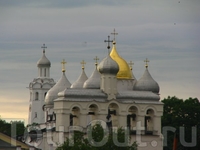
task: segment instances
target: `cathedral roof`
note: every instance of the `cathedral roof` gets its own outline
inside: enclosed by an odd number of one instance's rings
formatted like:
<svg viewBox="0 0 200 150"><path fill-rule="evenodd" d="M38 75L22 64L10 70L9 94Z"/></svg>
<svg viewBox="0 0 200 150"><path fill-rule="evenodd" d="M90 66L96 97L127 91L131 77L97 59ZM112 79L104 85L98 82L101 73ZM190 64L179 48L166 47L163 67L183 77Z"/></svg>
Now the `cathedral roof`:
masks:
<svg viewBox="0 0 200 150"><path fill-rule="evenodd" d="M96 65L95 69L92 74L84 83L83 88L90 89L100 89L100 80L101 76L98 70L97 71L97 67Z"/></svg>
<svg viewBox="0 0 200 150"><path fill-rule="evenodd" d="M58 94L58 98L54 101L64 100L75 101L96 101L107 102L107 96L102 90L98 89L66 89ZM159 101L160 98L159 95L154 93L150 91L119 91L116 97L116 100L121 102L122 103L133 103L135 100L140 101Z"/></svg>
<svg viewBox="0 0 200 150"><path fill-rule="evenodd" d="M134 90L143 91L151 91L155 93L159 93L159 86L157 82L153 79L148 70L148 66L147 65L144 73L142 77L137 81L135 85Z"/></svg>
<svg viewBox="0 0 200 150"><path fill-rule="evenodd" d="M102 60L98 66L98 69L101 74L112 74L116 75L118 73L119 69L119 67L117 63L115 63L117 62L113 60L110 56L109 54L107 57Z"/></svg>
<svg viewBox="0 0 200 150"><path fill-rule="evenodd" d="M41 59L39 61L38 59L37 66L40 67L50 67L51 65L51 63L48 59L45 54L45 50L43 50L43 55Z"/></svg>
<svg viewBox="0 0 200 150"><path fill-rule="evenodd" d="M118 93L117 98L118 99L122 101L127 101L140 100L155 101L159 101L160 98L159 95L154 93L150 91L119 91L119 95Z"/></svg>
<svg viewBox="0 0 200 150"><path fill-rule="evenodd" d="M81 101L85 101L85 98L87 102L90 98L91 100L95 98L93 97L97 98L101 98L106 99L107 96L106 95L102 90L98 89L83 89L85 88L79 89L75 89L69 88L71 89L67 89L59 93L58 96L59 98L57 99L66 99L70 98L70 99L74 100L78 98L79 99L81 99Z"/></svg>
<svg viewBox="0 0 200 150"><path fill-rule="evenodd" d="M116 48L116 43L114 40L113 45L113 46L112 50L110 54L111 58L117 62L119 66L119 72L117 74L117 78L126 79L132 79L133 77L131 72L129 66L125 60L121 57L120 56L117 51Z"/></svg>
<svg viewBox="0 0 200 150"><path fill-rule="evenodd" d="M53 100L54 100L58 97L58 93L62 91L67 88L70 88L71 84L68 79L67 80L64 70L62 76L58 81L47 93L45 99L45 104L48 105L53 105Z"/></svg>
<svg viewBox="0 0 200 150"><path fill-rule="evenodd" d="M85 75L84 66L85 62L84 61L80 63L83 64L82 68L82 72L78 79L71 85L71 88L83 88L84 81L85 82L88 78L86 74Z"/></svg>

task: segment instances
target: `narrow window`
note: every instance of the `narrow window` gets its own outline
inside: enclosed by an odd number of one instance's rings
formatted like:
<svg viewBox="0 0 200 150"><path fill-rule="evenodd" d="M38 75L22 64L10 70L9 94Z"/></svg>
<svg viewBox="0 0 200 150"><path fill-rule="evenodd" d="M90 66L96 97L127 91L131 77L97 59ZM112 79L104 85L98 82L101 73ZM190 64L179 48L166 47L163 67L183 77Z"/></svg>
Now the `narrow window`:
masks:
<svg viewBox="0 0 200 150"><path fill-rule="evenodd" d="M46 77L46 67L44 70L44 77Z"/></svg>
<svg viewBox="0 0 200 150"><path fill-rule="evenodd" d="M40 68L40 76L42 76L42 68Z"/></svg>
<svg viewBox="0 0 200 150"><path fill-rule="evenodd" d="M39 94L37 91L35 94L35 100L38 100Z"/></svg>
<svg viewBox="0 0 200 150"><path fill-rule="evenodd" d="M35 118L37 118L37 112L35 112Z"/></svg>

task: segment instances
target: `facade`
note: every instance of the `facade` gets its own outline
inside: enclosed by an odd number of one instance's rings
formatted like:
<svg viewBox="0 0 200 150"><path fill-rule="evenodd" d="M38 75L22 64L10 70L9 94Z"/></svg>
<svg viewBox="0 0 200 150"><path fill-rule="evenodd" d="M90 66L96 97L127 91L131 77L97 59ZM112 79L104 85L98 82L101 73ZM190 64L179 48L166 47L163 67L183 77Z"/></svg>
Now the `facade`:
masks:
<svg viewBox="0 0 200 150"><path fill-rule="evenodd" d="M59 81L46 93L44 107L45 123L38 125L39 128L44 131L41 139L30 142L31 141L26 142L42 149L46 149L50 148L55 149L59 144L63 142L64 137L68 137L72 131L81 131L86 132L88 126L100 121L106 127L113 129L121 127L130 129L131 142L136 141L139 145L138 150L147 150L151 149L158 150L162 150L161 118L163 111L163 103L160 102L159 91L159 85L152 77L148 69L148 59L145 60L146 64L143 75L138 81L134 76L132 69L124 59L118 54L115 41L113 41L112 49L108 56L102 60L98 65L96 56L95 61L96 59L94 70L90 77L87 77L84 70L84 61L81 74L75 82L71 84L66 77L64 66L65 62L63 61L62 75Z"/></svg>

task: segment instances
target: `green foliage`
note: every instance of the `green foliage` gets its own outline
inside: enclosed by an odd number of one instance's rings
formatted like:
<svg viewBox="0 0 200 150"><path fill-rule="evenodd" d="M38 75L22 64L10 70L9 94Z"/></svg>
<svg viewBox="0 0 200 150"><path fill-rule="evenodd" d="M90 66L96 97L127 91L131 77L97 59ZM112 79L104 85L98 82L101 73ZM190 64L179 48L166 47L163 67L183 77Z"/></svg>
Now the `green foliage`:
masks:
<svg viewBox="0 0 200 150"><path fill-rule="evenodd" d="M112 132L104 129L102 127L98 122L97 124L88 128L87 135L81 132L74 132L74 136L71 139L67 138L65 142L55 150L59 150L102 150L110 150L108 149L117 150L137 150L137 145L138 144L134 143L131 145L128 144L128 140L125 139L126 133L124 132L126 131L121 128L118 129L118 132ZM125 143L124 145L118 146L113 142L113 136L117 136L118 142L121 143ZM129 134L127 138L129 139ZM108 131L108 134L106 134L107 132Z"/></svg>
<svg viewBox="0 0 200 150"><path fill-rule="evenodd" d="M11 127L14 128L16 128L16 136L19 135L23 135L25 130L24 122L20 121L12 121L11 123ZM15 135L14 134L14 136L15 136Z"/></svg>
<svg viewBox="0 0 200 150"><path fill-rule="evenodd" d="M184 100L178 98L174 96L175 97L169 97L161 101L164 103L164 104L162 120L162 127L164 127L168 126L176 128L176 134L180 135L180 127L184 127L185 135L184 140L189 143L191 142L192 138L192 127L196 127L197 129L197 137L195 137L197 140L197 145L194 147L184 147L188 150L193 150L200 149L200 118L200 103L198 99L196 98L191 98ZM172 132L168 132L167 141L168 147L172 149L172 146L174 137L174 133ZM183 147L180 142L180 139L178 144L180 148Z"/></svg>
<svg viewBox="0 0 200 150"><path fill-rule="evenodd" d="M5 134L10 136L11 134L11 124L6 122L4 119L3 121L0 117L0 132L4 133Z"/></svg>
<svg viewBox="0 0 200 150"><path fill-rule="evenodd" d="M24 123L25 122L19 121L12 121L9 123L4 120L3 121L0 117L0 132L1 132L9 136L17 137L15 136L19 135L23 135L24 133L25 128ZM14 133L11 133L12 132Z"/></svg>

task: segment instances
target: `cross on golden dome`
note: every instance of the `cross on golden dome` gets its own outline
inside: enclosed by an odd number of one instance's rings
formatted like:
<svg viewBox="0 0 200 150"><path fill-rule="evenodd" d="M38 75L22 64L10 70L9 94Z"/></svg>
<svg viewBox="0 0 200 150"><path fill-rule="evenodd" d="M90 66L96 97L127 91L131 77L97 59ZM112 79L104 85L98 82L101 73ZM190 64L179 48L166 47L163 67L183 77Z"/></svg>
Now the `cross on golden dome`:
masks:
<svg viewBox="0 0 200 150"><path fill-rule="evenodd" d="M40 47L43 49L43 53L45 53L45 48L46 50L47 46L46 47L44 43L43 46Z"/></svg>
<svg viewBox="0 0 200 150"><path fill-rule="evenodd" d="M84 69L86 67L84 66L86 63L83 59L82 62L80 62L82 65L82 69Z"/></svg>
<svg viewBox="0 0 200 150"><path fill-rule="evenodd" d="M65 64L67 63L64 58L62 62L61 61L62 67L62 72L65 72Z"/></svg>
<svg viewBox="0 0 200 150"><path fill-rule="evenodd" d="M99 57L98 59L97 55L94 59L95 60L95 64L97 67L98 63Z"/></svg>
<svg viewBox="0 0 200 150"><path fill-rule="evenodd" d="M144 60L145 64L146 62L145 67L148 68L148 62L151 62L146 58L146 60Z"/></svg>
<svg viewBox="0 0 200 150"><path fill-rule="evenodd" d="M132 66L135 64L131 61L127 64L129 64L130 70L132 70Z"/></svg>
<svg viewBox="0 0 200 150"><path fill-rule="evenodd" d="M110 33L114 35L114 42L115 40L115 35L117 35L119 34L115 32L115 28L113 32L114 33Z"/></svg>

